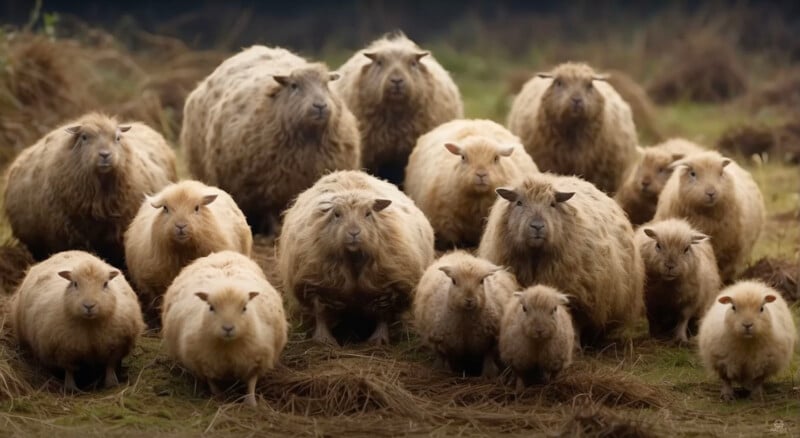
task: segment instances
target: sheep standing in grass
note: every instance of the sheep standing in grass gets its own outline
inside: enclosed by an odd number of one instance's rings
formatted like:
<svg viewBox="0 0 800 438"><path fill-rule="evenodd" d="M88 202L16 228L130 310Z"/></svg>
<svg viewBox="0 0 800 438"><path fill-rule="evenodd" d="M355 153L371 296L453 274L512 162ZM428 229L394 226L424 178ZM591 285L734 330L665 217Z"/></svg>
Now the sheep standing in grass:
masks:
<svg viewBox="0 0 800 438"><path fill-rule="evenodd" d="M584 341L600 340L610 329L634 323L641 314L644 276L642 259L634 242L634 233L624 213L616 203L590 183L575 177L561 177L550 174L533 174L509 187L496 189L500 197L492 208L478 252L479 256L499 265L508 266L523 286L538 284L550 285L573 297L572 312L577 331Z"/></svg>
<svg viewBox="0 0 800 438"><path fill-rule="evenodd" d="M165 188L160 192L145 200L125 235L126 256L129 273L143 302L149 305L164 293L169 285L185 266L195 259L221 250L233 250L249 256L252 248L252 235L244 216L230 196L220 189L195 181L183 181Z"/></svg>
<svg viewBox="0 0 800 438"><path fill-rule="evenodd" d="M463 106L458 88L449 75L428 51L423 50L400 32L382 37L354 55L338 70L343 76L335 85L359 121L362 149L362 161L367 170L396 184L403 183L403 173L410 154L418 138L438 125L463 116Z"/></svg>
<svg viewBox="0 0 800 438"><path fill-rule="evenodd" d="M329 82L338 78L338 74L329 72L325 66L311 63L285 49L253 46L226 60L193 91L186 101L181 141L186 151L190 171L199 180L217 186L232 195L255 231L278 232L280 214L292 199L326 173L333 170L358 168L360 164L360 141L356 119L339 96L329 90Z"/></svg>
<svg viewBox="0 0 800 438"><path fill-rule="evenodd" d="M492 376L497 374L497 340L503 309L511 294L519 288L513 275L498 266L462 251L455 251L442 256L426 270L417 287L413 305L415 326L425 343L431 347L440 359L454 371Z"/></svg>
<svg viewBox="0 0 800 438"><path fill-rule="evenodd" d="M706 368L719 376L722 381L721 398L726 401L734 400L733 382L737 382L749 390L752 398L763 398L762 382L789 366L797 340L797 331L790 311L780 293L762 283L754 281L741 281L721 291L716 301L707 313L700 326L699 336L699 354Z"/></svg>
<svg viewBox="0 0 800 438"><path fill-rule="evenodd" d="M479 242L485 221L490 209L496 198L495 189L525 175L537 173L538 169L517 138L502 126L489 120L456 120L441 125L420 138L410 157L406 172L404 190L427 216L436 233L437 243L442 247L457 245L464 246L476 246Z"/></svg>
<svg viewBox="0 0 800 438"><path fill-rule="evenodd" d="M670 165L674 162L694 153L702 152L706 150L694 143L680 138L674 138L657 145L645 148L639 148L639 161L629 169L628 174L616 194L615 199L625 211L633 224L638 225L651 220L655 214L658 198L673 170Z"/></svg>
<svg viewBox="0 0 800 438"><path fill-rule="evenodd" d="M20 345L30 349L35 357L44 365L65 369L65 389L78 392L74 376L79 367L86 365L103 365L105 369L105 387L118 385L116 370L121 360L131 352L140 334L144 331L145 327L136 295L119 271L91 254L79 251L69 251L56 254L31 268L9 304L9 316L14 334Z"/></svg>
<svg viewBox="0 0 800 438"><path fill-rule="evenodd" d="M389 343L388 325L411 306L414 289L427 266L432 262L434 254L434 239L433 230L422 212L396 186L359 171L338 171L323 177L313 186L299 196L293 206L286 212L283 233L277 243L278 268L286 291L295 297L305 311L315 317L314 340L337 345L331 329L344 314L355 314L357 318L377 323L369 342Z"/></svg>
<svg viewBox="0 0 800 438"><path fill-rule="evenodd" d="M161 135L142 123L121 124L114 119L97 113L90 113L51 132L20 154L10 167L7 174L4 208L15 236L27 246L36 259L41 260L58 251L81 249L94 252L120 266L124 260L123 235L145 197L145 193L155 193L176 179L175 156Z"/></svg>
<svg viewBox="0 0 800 438"><path fill-rule="evenodd" d="M255 389L258 379L274 368L287 341L287 323L281 297L268 281L259 266L246 256L234 251L222 251L196 260L182 270L165 294L162 318L164 343L169 355L196 375L206 380L214 396L223 394L219 383L234 380L244 381L247 386L246 404L256 406Z"/></svg>
<svg viewBox="0 0 800 438"><path fill-rule="evenodd" d="M625 172L636 160L637 135L629 106L605 80L605 76L596 74L589 65L578 63L566 63L558 66L550 73L542 73L529 80L514 101L508 119L509 129L520 138L528 151L541 170L582 177L607 193L613 193L622 182Z"/></svg>
<svg viewBox="0 0 800 438"><path fill-rule="evenodd" d="M667 332L678 342L688 342L688 326L691 319L699 320L711 305L720 289L721 284L713 248L707 236L693 228L684 220L678 218L645 224L637 230L635 240L644 261L646 275L645 288L645 303L651 336L662 336Z"/></svg>
<svg viewBox="0 0 800 438"><path fill-rule="evenodd" d="M538 285L516 293L506 304L502 318L499 341L499 350L502 361L510 366L516 376L516 389L521 392L525 386L536 381L546 383L572 362L575 334L567 305L569 301L567 296L548 286Z"/></svg>
<svg viewBox="0 0 800 438"><path fill-rule="evenodd" d="M747 260L765 223L765 207L761 192L749 173L730 159L711 151L691 155L672 164L676 168L660 195L655 217L655 221L670 218L685 218L693 227L710 236L723 282L731 282Z"/></svg>

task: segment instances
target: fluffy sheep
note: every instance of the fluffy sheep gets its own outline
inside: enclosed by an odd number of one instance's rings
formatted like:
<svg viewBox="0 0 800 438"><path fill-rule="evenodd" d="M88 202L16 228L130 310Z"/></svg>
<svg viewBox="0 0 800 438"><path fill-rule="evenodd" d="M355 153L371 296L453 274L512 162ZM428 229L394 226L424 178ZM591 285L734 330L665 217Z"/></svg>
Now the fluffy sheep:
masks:
<svg viewBox="0 0 800 438"><path fill-rule="evenodd" d="M369 342L389 343L388 324L411 306L414 289L423 273L434 257L434 233L423 213L396 186L359 171L338 171L323 177L313 186L299 196L284 218L284 230L277 243L278 268L285 290L296 298L304 311L315 318L314 340L337 345L330 329L339 322L342 315L355 315L356 320L376 323Z"/></svg>
<svg viewBox="0 0 800 438"><path fill-rule="evenodd" d="M145 200L125 234L125 252L129 274L144 304L149 307L157 297L161 297L181 269L195 259L223 250L232 250L250 256L252 246L252 234L243 214L229 195L216 187L211 187L197 181L183 181L169 186Z"/></svg>
<svg viewBox="0 0 800 438"><path fill-rule="evenodd" d="M428 51L423 50L403 34L398 32L380 38L355 54L338 69L343 77L333 86L338 90L358 119L361 136L363 165L372 173L397 184L403 183L403 173L409 156L418 138L440 124L463 116L463 106L458 88L449 75Z"/></svg>
<svg viewBox="0 0 800 438"><path fill-rule="evenodd" d="M168 355L199 377L206 380L214 396L222 395L220 383L233 380L244 381L247 386L246 404L256 406L255 389L258 378L274 368L287 342L288 327L281 297L268 281L259 266L245 255L232 251L222 251L197 259L182 270L165 294L162 318L163 325L162 334Z"/></svg>
<svg viewBox="0 0 800 438"><path fill-rule="evenodd" d="M437 243L440 247L465 246L477 246L489 211L496 198L495 189L528 174L537 173L538 169L516 136L497 123L487 120L460 120L444 123L421 137L410 156L406 172L404 189L428 218L436 233Z"/></svg>
<svg viewBox="0 0 800 438"><path fill-rule="evenodd" d="M673 171L670 165L674 162L694 153L702 152L706 150L694 143L681 138L673 138L657 145L650 147L638 149L639 161L629 169L627 176L615 195L615 199L627 214L633 225L639 225L651 220L655 213L659 195Z"/></svg>
<svg viewBox="0 0 800 438"><path fill-rule="evenodd" d="M555 289L547 286L537 285L520 292L514 292L514 297L507 302L503 313L500 330L499 345L500 358L514 371L517 391L522 391L526 385L536 382L546 383L562 370L571 364L575 343L575 334L567 305L569 301L567 296Z"/></svg>
<svg viewBox="0 0 800 438"><path fill-rule="evenodd" d="M633 230L623 211L615 202L590 183L576 177L560 176L544 173L531 175L511 186L497 189L499 197L492 209L478 251L478 255L498 265L508 266L516 276L521 285L546 284L574 297L571 307L577 331L585 342L599 341L610 329L635 322L641 315L644 274L643 262L634 241Z"/></svg>
<svg viewBox="0 0 800 438"><path fill-rule="evenodd" d="M147 193L155 193L176 179L175 155L161 135L142 123L120 124L116 119L97 113L90 113L51 132L32 146L26 149L14 160L7 173L4 208L15 236L24 243L39 261L58 251L78 249L94 252L120 267L124 260L123 234L132 220Z"/></svg>
<svg viewBox="0 0 800 438"><path fill-rule="evenodd" d="M417 287L413 307L415 327L425 343L436 353L437 357L454 371L493 376L497 374L497 339L504 306L513 292L519 289L514 276L500 267L462 251L455 251L442 256L425 271Z"/></svg>
<svg viewBox="0 0 800 438"><path fill-rule="evenodd" d="M529 80L514 101L508 119L508 126L513 133L519 136L528 151L541 170L563 174L580 176L607 193L613 193L622 182L625 170L636 161L637 135L629 106L605 80L605 76L599 75L588 65L580 63L566 63L558 66L550 73L541 73Z"/></svg>
<svg viewBox="0 0 800 438"><path fill-rule="evenodd" d="M12 330L20 345L30 350L39 361L46 366L65 369L65 390L78 391L74 376L79 367L98 365L105 367L105 387L118 385L116 370L122 359L130 353L145 327L136 294L117 269L88 253L80 251L69 251L58 253L31 268L9 304L9 314Z"/></svg>
<svg viewBox="0 0 800 438"><path fill-rule="evenodd" d="M181 141L185 149L190 170L197 179L225 190L234 198L255 231L279 233L279 215L293 198L327 172L339 169L357 169L360 165L360 139L356 119L339 96L329 90L329 82L338 78L338 73L330 73L324 65L310 62L284 49L253 46L226 60L191 93L186 101Z"/></svg>
<svg viewBox="0 0 800 438"><path fill-rule="evenodd" d="M645 303L651 336L659 337L667 333L679 342L688 342L687 328L691 319L699 321L713 302L721 287L721 282L712 245L706 235L691 227L689 223L681 219L669 219L644 225L636 231L635 241L644 261L646 277L645 286Z"/></svg>
<svg viewBox="0 0 800 438"><path fill-rule="evenodd" d="M672 164L675 169L660 195L654 220L661 220L674 217L685 218L693 227L710 236L723 282L731 282L745 263L762 230L765 219L765 207L761 192L749 173L731 160L712 150L689 156Z"/></svg>
<svg viewBox="0 0 800 438"><path fill-rule="evenodd" d="M797 331L790 311L780 293L760 282L754 281L741 281L721 291L715 302L702 321L699 332L699 352L702 362L709 371L717 374L722 381L721 399L729 401L734 399L733 382L739 383L748 390L752 398L763 398L762 382L789 366L797 340Z"/></svg>

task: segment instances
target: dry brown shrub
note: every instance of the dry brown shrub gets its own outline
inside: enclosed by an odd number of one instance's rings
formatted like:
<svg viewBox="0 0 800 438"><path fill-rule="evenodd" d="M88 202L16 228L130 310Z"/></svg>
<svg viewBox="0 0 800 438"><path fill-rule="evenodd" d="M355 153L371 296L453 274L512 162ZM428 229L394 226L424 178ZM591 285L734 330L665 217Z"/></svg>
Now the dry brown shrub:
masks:
<svg viewBox="0 0 800 438"><path fill-rule="evenodd" d="M5 294L12 294L24 277L29 266L35 262L32 256L25 246L18 242L13 240L0 247L0 293Z"/></svg>
<svg viewBox="0 0 800 438"><path fill-rule="evenodd" d="M785 109L794 110L800 107L800 69L796 68L780 72L776 78L758 89L753 91L746 101L753 110L758 110L767 107L776 107L780 109Z"/></svg>
<svg viewBox="0 0 800 438"><path fill-rule="evenodd" d="M724 153L748 157L755 154L762 154L770 152L774 145L774 139L772 130L766 126L746 124L739 126L735 126L728 129L721 135L717 142L717 148Z"/></svg>
<svg viewBox="0 0 800 438"><path fill-rule="evenodd" d="M800 262L778 259L770 257L765 257L760 259L755 263L747 268L740 276L741 279L758 279L763 281L780 292L786 300L790 303L800 300Z"/></svg>

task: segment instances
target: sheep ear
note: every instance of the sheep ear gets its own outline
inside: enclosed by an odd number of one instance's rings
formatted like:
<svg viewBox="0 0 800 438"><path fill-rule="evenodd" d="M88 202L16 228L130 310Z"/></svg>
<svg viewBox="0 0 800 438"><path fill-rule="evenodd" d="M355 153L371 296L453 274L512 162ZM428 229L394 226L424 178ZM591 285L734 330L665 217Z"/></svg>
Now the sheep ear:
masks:
<svg viewBox="0 0 800 438"><path fill-rule="evenodd" d="M730 164L732 161L732 160L725 158L727 159L723 159L722 164L722 166L723 168Z"/></svg>
<svg viewBox="0 0 800 438"><path fill-rule="evenodd" d="M448 266L442 266L438 268L438 269L444 273L449 277L452 278L453 276L453 274L452 267Z"/></svg>
<svg viewBox="0 0 800 438"><path fill-rule="evenodd" d="M318 206L321 212L325 213L331 210L334 206L333 202L327 201L322 201L324 202L320 202Z"/></svg>
<svg viewBox="0 0 800 438"><path fill-rule="evenodd" d="M555 192L555 200L558 204L559 203L565 202L570 199L575 195L575 192Z"/></svg>
<svg viewBox="0 0 800 438"><path fill-rule="evenodd" d="M497 151L498 155L505 157L508 157L512 155L515 149L514 146L508 146L504 148L499 148Z"/></svg>
<svg viewBox="0 0 800 438"><path fill-rule="evenodd" d="M732 304L733 302L732 298L728 296L722 296L718 298L718 302L722 304Z"/></svg>
<svg viewBox="0 0 800 438"><path fill-rule="evenodd" d="M150 203L151 206L156 209L159 209L163 207L163 202L156 201L154 198Z"/></svg>
<svg viewBox="0 0 800 438"><path fill-rule="evenodd" d="M541 72L536 74L536 76L540 78L553 78L553 75L550 73Z"/></svg>
<svg viewBox="0 0 800 438"><path fill-rule="evenodd" d="M523 296L523 292L521 291L516 291L518 292L514 292L513 295L515 297L521 298Z"/></svg>
<svg viewBox="0 0 800 438"><path fill-rule="evenodd" d="M118 128L120 132L127 132L131 129L131 125L122 125Z"/></svg>
<svg viewBox="0 0 800 438"><path fill-rule="evenodd" d="M64 270L66 271L62 271L58 272L58 275L63 278L69 281L72 281L71 271Z"/></svg>
<svg viewBox="0 0 800 438"><path fill-rule="evenodd" d="M764 297L764 302L767 303L771 303L775 301L777 299L775 295L769 294Z"/></svg>
<svg viewBox="0 0 800 438"><path fill-rule="evenodd" d="M569 298L570 297L564 294L560 294L558 297L560 303L564 305L568 305L570 303Z"/></svg>
<svg viewBox="0 0 800 438"><path fill-rule="evenodd" d="M691 236L691 243L693 244L697 244L707 240L711 238L707 235L703 234L695 234Z"/></svg>
<svg viewBox="0 0 800 438"><path fill-rule="evenodd" d="M374 62L375 61L377 60L377 53L373 52L363 52L363 55L369 59Z"/></svg>
<svg viewBox="0 0 800 438"><path fill-rule="evenodd" d="M444 146L449 152L455 155L459 155L459 156L463 155L463 150L457 145L453 143L445 143Z"/></svg>
<svg viewBox="0 0 800 438"><path fill-rule="evenodd" d="M282 86L288 86L289 84L289 77L284 75L273 75L273 79L279 84Z"/></svg>
<svg viewBox="0 0 800 438"><path fill-rule="evenodd" d="M685 158L685 154L681 153L673 153L671 156L672 162L675 162L684 158Z"/></svg>
<svg viewBox="0 0 800 438"><path fill-rule="evenodd" d="M638 145L634 148L636 148L636 152L638 156L643 156L645 153L645 148L639 145Z"/></svg>
<svg viewBox="0 0 800 438"><path fill-rule="evenodd" d="M199 298L205 302L208 302L209 294L205 292L196 292L195 295Z"/></svg>
<svg viewBox="0 0 800 438"><path fill-rule="evenodd" d="M610 76L607 74L597 74L592 77L592 80L597 81L606 81L608 80Z"/></svg>
<svg viewBox="0 0 800 438"><path fill-rule="evenodd" d="M516 202L519 198L519 194L515 190L508 188L501 188L496 188L495 192L501 197L511 202Z"/></svg>
<svg viewBox="0 0 800 438"><path fill-rule="evenodd" d="M253 299L259 295L260 293L256 291L252 291L248 293L248 301L252 300Z"/></svg>
<svg viewBox="0 0 800 438"><path fill-rule="evenodd" d="M418 61L423 58L431 54L430 53L429 51L421 51L414 54L414 56L415 60Z"/></svg>
<svg viewBox="0 0 800 438"><path fill-rule="evenodd" d="M650 228L644 228L643 231L645 234L646 235L652 239L655 240L657 239L657 235L654 230L653 230Z"/></svg>
<svg viewBox="0 0 800 438"><path fill-rule="evenodd" d="M379 212L387 208L392 202L391 200L385 199L376 199L373 204L373 211L378 212Z"/></svg>
<svg viewBox="0 0 800 438"><path fill-rule="evenodd" d="M213 201L217 199L218 195L216 194L212 194L208 195L205 195L202 199L202 205L208 205L212 203Z"/></svg>
<svg viewBox="0 0 800 438"><path fill-rule="evenodd" d="M80 133L82 126L83 125L76 125L65 128L65 132L66 132L72 135L76 135Z"/></svg>
<svg viewBox="0 0 800 438"><path fill-rule="evenodd" d="M108 281L112 280L120 274L120 271L116 270L111 270L109 273Z"/></svg>
<svg viewBox="0 0 800 438"><path fill-rule="evenodd" d="M335 81L341 78L341 74L337 72L330 72L329 75L328 80L331 81Z"/></svg>
<svg viewBox="0 0 800 438"><path fill-rule="evenodd" d="M676 161L675 161L668 165L667 168L671 170L675 170L679 167L684 166L687 168L691 168L691 167L685 160L681 159Z"/></svg>

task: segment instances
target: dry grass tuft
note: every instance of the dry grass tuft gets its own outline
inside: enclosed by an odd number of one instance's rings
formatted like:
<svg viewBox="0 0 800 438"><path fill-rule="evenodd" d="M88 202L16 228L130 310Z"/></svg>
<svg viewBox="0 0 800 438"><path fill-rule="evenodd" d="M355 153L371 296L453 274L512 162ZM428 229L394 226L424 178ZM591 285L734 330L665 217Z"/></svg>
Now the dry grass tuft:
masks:
<svg viewBox="0 0 800 438"><path fill-rule="evenodd" d="M608 408L601 407L586 401L582 400L576 407L572 414L562 427L559 436L566 437L642 438L659 436L643 423L623 417Z"/></svg>
<svg viewBox="0 0 800 438"><path fill-rule="evenodd" d="M29 266L35 262L31 254L22 244L15 240L12 240L0 247L0 293L5 294L12 294L23 278Z"/></svg>

